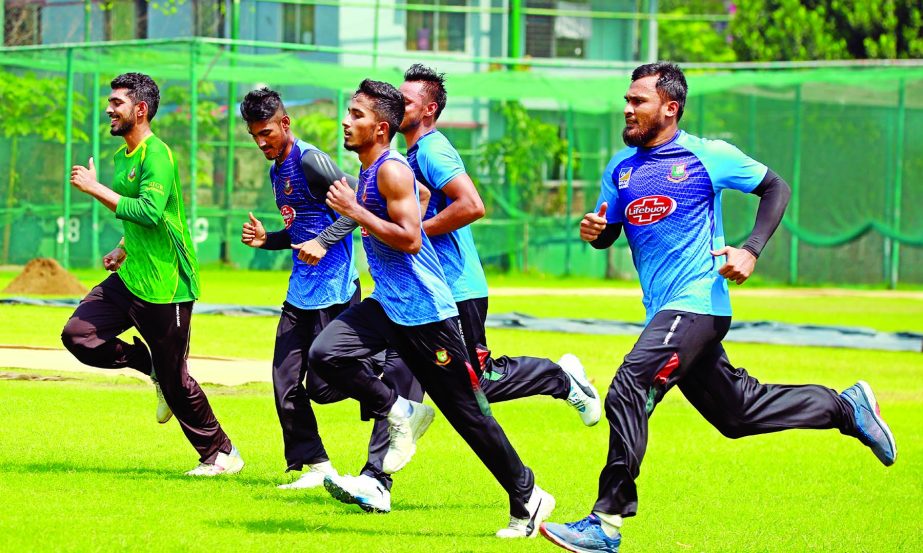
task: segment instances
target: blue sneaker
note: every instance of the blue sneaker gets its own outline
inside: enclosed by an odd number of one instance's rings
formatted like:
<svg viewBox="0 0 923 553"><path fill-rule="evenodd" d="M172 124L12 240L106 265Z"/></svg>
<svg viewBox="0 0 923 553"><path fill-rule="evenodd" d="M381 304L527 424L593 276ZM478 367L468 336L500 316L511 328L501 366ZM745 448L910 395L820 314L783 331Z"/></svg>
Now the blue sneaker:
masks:
<svg viewBox="0 0 923 553"><path fill-rule="evenodd" d="M860 381L843 392L839 395L853 406L856 426L859 432L859 440L871 449L878 459L886 466L892 465L896 458L896 446L893 434L881 416L878 403L868 383Z"/></svg>
<svg viewBox="0 0 923 553"><path fill-rule="evenodd" d="M594 513L575 522L565 524L551 523L543 523L540 528L541 534L556 545L569 551L581 553L603 552L608 553L618 553L621 538L620 534L611 539L602 528L600 519Z"/></svg>

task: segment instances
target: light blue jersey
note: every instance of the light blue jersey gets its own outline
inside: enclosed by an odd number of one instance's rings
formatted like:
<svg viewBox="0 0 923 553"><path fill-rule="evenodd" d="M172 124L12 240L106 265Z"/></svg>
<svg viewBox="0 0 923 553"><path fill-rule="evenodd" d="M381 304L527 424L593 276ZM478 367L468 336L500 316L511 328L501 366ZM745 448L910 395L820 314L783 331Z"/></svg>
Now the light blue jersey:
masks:
<svg viewBox="0 0 923 553"><path fill-rule="evenodd" d="M431 218L451 204L450 200L441 189L457 176L465 173L465 168L461 157L445 136L437 130L432 130L419 139L407 152L407 159L417 179L429 189L432 195L424 215L424 220ZM430 237L456 302L487 297L488 291L486 279L474 242L470 226L466 225L452 232Z"/></svg>
<svg viewBox="0 0 923 553"><path fill-rule="evenodd" d="M614 156L604 171L597 211L603 202L608 202L606 217L608 223L621 223L630 246L635 266L638 271L648 323L658 311L667 309L719 316L731 316L731 308L727 282L718 272L727 257L713 257L710 252L725 246L720 196L724 189L733 189L748 193L758 186L767 173L766 166L748 157L735 147L723 141L702 139L680 130L672 140L654 148L626 148Z"/></svg>
<svg viewBox="0 0 923 553"><path fill-rule="evenodd" d="M421 229L422 243L420 251L416 254L402 252L389 246L362 228L362 239L370 270L376 286L370 297L379 302L390 320L400 325L414 326L441 321L459 314L433 246ZM360 172L357 193L358 203L382 220L390 221L386 200L379 192L377 180L378 171L382 164L389 161L396 162L409 166L405 158L393 150L388 150L369 167ZM414 182L414 193L418 193Z"/></svg>
<svg viewBox="0 0 923 553"><path fill-rule="evenodd" d="M278 167L273 163L269 173L277 205L290 236L292 244L299 244L314 238L339 216L327 205L325 196L316 197L306 179L302 166L302 157L310 151L318 149L303 141L296 139L289 155ZM310 310L320 309L349 301L355 292L358 275L352 260L352 241L343 240L332 247L317 265L309 265L298 258L297 251L292 251L293 264L286 301L299 309Z"/></svg>

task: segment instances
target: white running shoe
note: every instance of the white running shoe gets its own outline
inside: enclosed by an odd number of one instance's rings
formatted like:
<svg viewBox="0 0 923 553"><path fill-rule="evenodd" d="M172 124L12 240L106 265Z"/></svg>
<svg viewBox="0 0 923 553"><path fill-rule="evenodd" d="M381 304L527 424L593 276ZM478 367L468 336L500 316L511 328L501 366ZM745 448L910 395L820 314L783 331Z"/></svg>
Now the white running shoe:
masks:
<svg viewBox="0 0 923 553"><path fill-rule="evenodd" d="M286 490L293 489L311 489L320 487L324 485L324 478L327 476L337 476L338 474L329 461L308 465L304 470L301 476L296 480L287 484L278 485L278 489Z"/></svg>
<svg viewBox="0 0 923 553"><path fill-rule="evenodd" d="M155 375L152 370L150 378L155 388L155 392L157 397L156 418L158 423L164 424L172 418L173 414L171 409L164 398L162 390Z"/></svg>
<svg viewBox="0 0 923 553"><path fill-rule="evenodd" d="M241 471L245 464L236 447L232 447L231 453L226 454L219 451L213 463L201 463L195 468L185 473L186 476L207 477L212 477L227 474L235 474Z"/></svg>
<svg viewBox="0 0 923 553"><path fill-rule="evenodd" d="M390 443L389 448L384 457L382 471L387 474L396 473L406 465L414 455L416 448L416 442L426 431L433 420L435 413L433 407L412 401L408 401L413 409L410 416L406 417L394 412L388 415Z"/></svg>
<svg viewBox="0 0 923 553"><path fill-rule="evenodd" d="M558 363L564 371L570 377L571 387L566 401L577 410L581 419L586 426L592 426L598 423L601 417L601 409L599 395L586 376L583 366L578 357L567 352L560 359Z"/></svg>
<svg viewBox="0 0 923 553"><path fill-rule="evenodd" d="M388 513L391 509L390 492L377 480L367 475L360 475L356 477L349 475L328 475L324 480L324 486L331 496L341 502L348 504L356 504L366 512L383 513Z"/></svg>
<svg viewBox="0 0 923 553"><path fill-rule="evenodd" d="M529 513L529 518L520 519L511 516L508 526L497 531L495 537L504 538L534 538L538 535L541 524L549 517L555 506L555 498L543 490L536 484L526 506Z"/></svg>

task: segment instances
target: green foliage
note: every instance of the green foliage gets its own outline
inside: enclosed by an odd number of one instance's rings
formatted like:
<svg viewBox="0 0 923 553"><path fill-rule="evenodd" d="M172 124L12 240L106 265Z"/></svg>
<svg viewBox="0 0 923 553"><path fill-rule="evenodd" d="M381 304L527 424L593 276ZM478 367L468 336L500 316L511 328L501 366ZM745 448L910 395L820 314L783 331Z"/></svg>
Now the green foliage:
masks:
<svg viewBox="0 0 923 553"><path fill-rule="evenodd" d="M291 128L296 137L300 138L314 145L332 157L334 157L342 137L342 131L335 104L328 101L318 101L305 106L296 106L288 109L291 121ZM344 156L343 171L352 174L358 174L359 163L354 155Z"/></svg>
<svg viewBox="0 0 923 553"><path fill-rule="evenodd" d="M185 0L165 0L155 1L147 0L151 8L164 14L165 15L172 15L177 13L178 7L186 4ZM223 12L223 4L221 4L222 10Z"/></svg>
<svg viewBox="0 0 923 553"><path fill-rule="evenodd" d="M188 86L166 86L161 92L161 106L178 106L174 111L159 111L152 123L153 131L169 144L178 159L182 160L180 166L182 181L188 182L188 175L191 146L191 92ZM206 188L214 186L214 171L215 157L213 149L207 146L207 142L224 140L226 132L225 124L227 115L219 103L212 98L217 97L217 86L211 81L200 81L198 87L197 125L199 146L197 154L197 186Z"/></svg>
<svg viewBox="0 0 923 553"><path fill-rule="evenodd" d="M10 138L17 137L38 136L47 141L63 144L65 140L65 110L63 104L66 93L66 82L63 77L39 76L32 72L16 74L0 70L0 135ZM73 106L73 140L83 142L88 140L87 134L75 124L86 118L88 103L83 95L75 91Z"/></svg>
<svg viewBox="0 0 923 553"><path fill-rule="evenodd" d="M704 21L671 21L661 21L658 27L658 45L660 58L678 62L736 62L736 54L732 46L726 23L719 23ZM701 14L719 14L726 11L725 0L667 0L659 5L661 13L676 15Z"/></svg>
<svg viewBox="0 0 923 553"><path fill-rule="evenodd" d="M532 117L521 103L514 101L501 103L498 107L504 122L503 136L485 143L481 164L493 174L503 175L506 185L511 188L516 196L514 205L523 207L533 215L541 212L542 204L543 185L548 167L554 164L566 164L567 141L559 135L558 127Z"/></svg>
<svg viewBox="0 0 923 553"><path fill-rule="evenodd" d="M186 4L186 0L161 0L157 1L145 0L151 9L166 15L175 15L178 11L178 7L182 6ZM118 10L120 4L127 4L127 0L97 0L96 3L100 11ZM223 3L215 8L223 14L226 11Z"/></svg>
<svg viewBox="0 0 923 553"><path fill-rule="evenodd" d="M838 59L915 58L923 56L923 17L919 0L849 0L739 0L737 4L737 13L729 26L734 37L733 48L742 61L828 60Z"/></svg>

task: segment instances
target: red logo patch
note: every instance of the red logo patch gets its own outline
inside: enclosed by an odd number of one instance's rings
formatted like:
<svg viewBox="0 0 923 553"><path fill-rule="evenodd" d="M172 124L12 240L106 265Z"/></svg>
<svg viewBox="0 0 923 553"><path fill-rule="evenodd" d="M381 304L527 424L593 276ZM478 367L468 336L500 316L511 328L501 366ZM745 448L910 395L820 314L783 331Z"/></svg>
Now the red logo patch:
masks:
<svg viewBox="0 0 923 553"><path fill-rule="evenodd" d="M291 207L287 205L283 205L280 209L281 214L286 228L287 230L292 224L296 216L296 211Z"/></svg>
<svg viewBox="0 0 923 553"><path fill-rule="evenodd" d="M653 195L636 199L627 205L625 209L625 218L627 222L637 226L645 226L656 222L665 218L675 211L677 205L675 200L667 196L659 195Z"/></svg>
<svg viewBox="0 0 923 553"><path fill-rule="evenodd" d="M371 235L365 227L362 227L360 228L361 232L361 236L364 237L368 237Z"/></svg>

